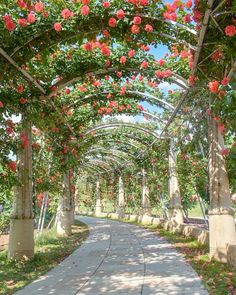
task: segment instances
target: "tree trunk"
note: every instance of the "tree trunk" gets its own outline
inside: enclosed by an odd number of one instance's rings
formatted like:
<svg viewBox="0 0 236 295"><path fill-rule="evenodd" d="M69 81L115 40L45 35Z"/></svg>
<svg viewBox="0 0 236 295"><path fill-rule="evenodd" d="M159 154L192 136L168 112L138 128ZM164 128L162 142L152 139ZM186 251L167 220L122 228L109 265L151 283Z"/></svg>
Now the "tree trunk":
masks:
<svg viewBox="0 0 236 295"><path fill-rule="evenodd" d="M181 202L180 191L178 182L176 162L177 162L176 157L176 153L174 149L174 144L173 140L170 141L169 160L169 192L170 202L169 213L169 217L174 223L179 224L183 223L184 222L183 213Z"/></svg>
<svg viewBox="0 0 236 295"><path fill-rule="evenodd" d="M147 173L144 168L143 170L142 168L142 202L143 214L150 215L151 215L151 210L149 196L149 190L147 177Z"/></svg>
<svg viewBox="0 0 236 295"><path fill-rule="evenodd" d="M32 184L32 143L31 122L25 122L25 127L22 134L23 134L28 142L27 146L19 151L18 158L18 167L17 176L18 184L14 187L13 210L10 226L10 230L9 245L8 254L9 258L16 259L31 259L34 255L34 223L32 205L32 197L33 193Z"/></svg>
<svg viewBox="0 0 236 295"><path fill-rule="evenodd" d="M209 214L209 225L210 247L210 256L222 262L226 262L227 246L228 243L236 243L236 232L234 216L234 212L231 201L228 176L227 174L225 160L220 151L224 148L224 141L222 135L218 129L216 121L213 120L212 116L209 116L209 124L208 128L209 132L209 160L208 164L209 174L210 207Z"/></svg>
<svg viewBox="0 0 236 295"><path fill-rule="evenodd" d="M72 231L72 224L73 204L73 198L71 188L70 172L69 169L65 172L64 171L63 180L63 193L61 197L60 196L59 204L57 212L57 225L56 223L57 232L59 235L63 235L67 236L71 235Z"/></svg>
<svg viewBox="0 0 236 295"><path fill-rule="evenodd" d="M102 211L101 208L101 203L100 188L100 182L99 177L96 181L95 194L96 201L95 210L95 216L100 216Z"/></svg>
<svg viewBox="0 0 236 295"><path fill-rule="evenodd" d="M124 196L125 198L124 193L124 185L123 180L121 176L119 176L118 187L118 207L117 212L119 216L119 218L123 218L124 216L124 211L125 201Z"/></svg>

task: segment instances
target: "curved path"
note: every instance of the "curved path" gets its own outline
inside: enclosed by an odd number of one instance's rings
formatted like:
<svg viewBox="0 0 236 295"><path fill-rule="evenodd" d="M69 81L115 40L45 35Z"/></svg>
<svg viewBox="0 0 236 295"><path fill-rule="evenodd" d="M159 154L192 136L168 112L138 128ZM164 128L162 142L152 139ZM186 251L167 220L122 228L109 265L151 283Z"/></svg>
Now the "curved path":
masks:
<svg viewBox="0 0 236 295"><path fill-rule="evenodd" d="M62 295L90 295L111 294L116 295L120 294L145 295L150 294L167 295L208 295L207 291L204 289L198 276L191 266L185 262L181 254L176 251L174 247L165 240L140 227L134 225L108 220L89 217L79 217L79 219L89 225L90 235L84 244L55 268L17 293L17 295L44 295L49 294Z"/></svg>

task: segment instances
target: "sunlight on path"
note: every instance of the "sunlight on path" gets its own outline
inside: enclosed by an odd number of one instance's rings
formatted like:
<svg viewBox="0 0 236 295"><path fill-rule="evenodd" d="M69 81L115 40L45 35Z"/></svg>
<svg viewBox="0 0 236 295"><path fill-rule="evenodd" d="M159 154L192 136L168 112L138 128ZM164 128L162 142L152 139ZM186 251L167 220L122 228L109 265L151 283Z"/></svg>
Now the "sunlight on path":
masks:
<svg viewBox="0 0 236 295"><path fill-rule="evenodd" d="M198 276L191 266L185 262L182 256L175 249L175 248L163 239L142 228L132 225L119 222L88 217L79 217L79 219L89 225L90 233L89 238L82 246L55 268L20 291L14 294L21 295L28 295L33 294L44 295L48 294L63 295L73 295L77 294L86 295L112 294L116 295L120 294L145 295L149 294L188 295L207 295L208 293L203 287Z"/></svg>

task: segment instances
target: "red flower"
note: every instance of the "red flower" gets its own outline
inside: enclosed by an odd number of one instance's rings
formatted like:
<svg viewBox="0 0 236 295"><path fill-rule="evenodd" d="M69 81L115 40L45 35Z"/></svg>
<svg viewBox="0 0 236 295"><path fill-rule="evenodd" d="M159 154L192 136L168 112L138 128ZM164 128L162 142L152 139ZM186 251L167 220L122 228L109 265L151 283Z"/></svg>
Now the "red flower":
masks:
<svg viewBox="0 0 236 295"><path fill-rule="evenodd" d="M148 62L147 61L143 61L141 65L141 69L145 69L148 68Z"/></svg>
<svg viewBox="0 0 236 295"><path fill-rule="evenodd" d="M29 142L27 137L25 133L26 132L22 132L20 136L22 145L24 149L28 148L29 146Z"/></svg>
<svg viewBox="0 0 236 295"><path fill-rule="evenodd" d="M110 56L110 51L108 47L106 46L105 46L101 48L101 53L106 56Z"/></svg>
<svg viewBox="0 0 236 295"><path fill-rule="evenodd" d="M21 99L19 100L21 104L25 104L27 101L27 99L26 99L22 97L23 98L19 98Z"/></svg>
<svg viewBox="0 0 236 295"><path fill-rule="evenodd" d="M44 9L44 4L40 2L37 2L35 5L35 10L37 13L41 13Z"/></svg>
<svg viewBox="0 0 236 295"><path fill-rule="evenodd" d="M105 37L110 37L110 33L106 30L103 30L102 33L104 36Z"/></svg>
<svg viewBox="0 0 236 295"><path fill-rule="evenodd" d="M17 168L16 162L11 160L12 161L9 161L8 165L9 169L13 172L15 172Z"/></svg>
<svg viewBox="0 0 236 295"><path fill-rule="evenodd" d="M111 17L108 22L109 26L113 28L115 27L117 22L115 18L113 17Z"/></svg>
<svg viewBox="0 0 236 295"><path fill-rule="evenodd" d="M126 62L126 57L124 56L123 55L120 59L120 63L125 64Z"/></svg>
<svg viewBox="0 0 236 295"><path fill-rule="evenodd" d="M227 148L223 148L220 150L220 154L223 156L227 156L229 154L229 150Z"/></svg>
<svg viewBox="0 0 236 295"><path fill-rule="evenodd" d="M138 25L132 25L131 30L132 33L134 34L138 34L140 31L140 29Z"/></svg>
<svg viewBox="0 0 236 295"><path fill-rule="evenodd" d="M20 8L25 9L27 8L27 2L26 4L24 0L19 0L17 3L17 4Z"/></svg>
<svg viewBox="0 0 236 295"><path fill-rule="evenodd" d="M109 8L110 7L110 3L106 1L104 2L102 3L104 4L102 4L104 8Z"/></svg>
<svg viewBox="0 0 236 295"><path fill-rule="evenodd" d="M225 133L225 125L222 123L218 123L217 128L220 133L223 134Z"/></svg>
<svg viewBox="0 0 236 295"><path fill-rule="evenodd" d="M85 16L89 14L90 12L90 10L88 6L86 5L84 5L83 7L82 5L81 14Z"/></svg>
<svg viewBox="0 0 236 295"><path fill-rule="evenodd" d="M120 78L122 77L122 71L118 71L117 73L116 71L116 75L119 79Z"/></svg>
<svg viewBox="0 0 236 295"><path fill-rule="evenodd" d="M65 91L66 94L70 94L71 92L72 91L68 88L66 88Z"/></svg>
<svg viewBox="0 0 236 295"><path fill-rule="evenodd" d="M210 91L213 93L217 93L219 89L219 82L217 81L211 81L213 82L209 82L208 86Z"/></svg>
<svg viewBox="0 0 236 295"><path fill-rule="evenodd" d="M67 19L71 17L72 16L72 12L68 9L64 9L63 11L62 9L61 16L65 19Z"/></svg>
<svg viewBox="0 0 236 295"><path fill-rule="evenodd" d="M118 19L123 19L125 15L124 11L121 9L117 11L116 15Z"/></svg>
<svg viewBox="0 0 236 295"><path fill-rule="evenodd" d="M218 61L219 60L223 57L223 53L219 50L215 51L211 56L211 59L214 61Z"/></svg>
<svg viewBox="0 0 236 295"><path fill-rule="evenodd" d="M227 27L226 25L225 32L226 36L232 37L233 36L236 34L236 27L233 25L228 25Z"/></svg>
<svg viewBox="0 0 236 295"><path fill-rule="evenodd" d="M85 5L89 4L90 0L82 0L82 4Z"/></svg>
<svg viewBox="0 0 236 295"><path fill-rule="evenodd" d="M170 13L166 11L165 13L164 11L163 17L167 19L169 19L173 21L176 21L177 20L177 16L175 12Z"/></svg>
<svg viewBox="0 0 236 295"><path fill-rule="evenodd" d="M192 22L191 21L191 17L190 14L186 14L183 18L183 22L188 23Z"/></svg>
<svg viewBox="0 0 236 295"><path fill-rule="evenodd" d="M159 65L162 66L164 65L164 60L162 59L161 58L158 62Z"/></svg>
<svg viewBox="0 0 236 295"><path fill-rule="evenodd" d="M225 86L228 85L228 84L230 80L228 77L224 77L222 81L221 80L221 85Z"/></svg>
<svg viewBox="0 0 236 295"><path fill-rule="evenodd" d="M136 52L134 51L136 50L131 50L128 52L128 56L131 58L133 58L134 57Z"/></svg>
<svg viewBox="0 0 236 295"><path fill-rule="evenodd" d="M134 17L133 20L134 25L138 25L141 24L142 19L140 18L142 17Z"/></svg>
<svg viewBox="0 0 236 295"><path fill-rule="evenodd" d="M23 85L19 85L17 88L17 92L19 93L23 93L24 90Z"/></svg>
<svg viewBox="0 0 236 295"><path fill-rule="evenodd" d="M93 47L91 42L87 42L87 43L83 45L83 48L87 51L92 51Z"/></svg>
<svg viewBox="0 0 236 295"><path fill-rule="evenodd" d="M192 6L192 1L190 0L188 0L185 5L187 9L190 9Z"/></svg>
<svg viewBox="0 0 236 295"><path fill-rule="evenodd" d="M3 108L4 106L4 105L0 100L0 108Z"/></svg>
<svg viewBox="0 0 236 295"><path fill-rule="evenodd" d="M148 0L140 0L139 3L141 6L147 6L148 4Z"/></svg>
<svg viewBox="0 0 236 295"><path fill-rule="evenodd" d="M33 13L29 13L27 17L28 22L31 24L35 22L36 20L36 18L34 14Z"/></svg>
<svg viewBox="0 0 236 295"><path fill-rule="evenodd" d="M6 21L5 24L6 29L9 31L13 31L15 29L15 25L13 21L11 19L10 21Z"/></svg>
<svg viewBox="0 0 236 295"><path fill-rule="evenodd" d="M61 23L57 22L54 24L54 27L55 31L60 32L62 30L62 26Z"/></svg>
<svg viewBox="0 0 236 295"><path fill-rule="evenodd" d="M23 18L19 18L21 19L18 19L17 23L22 27L24 28L27 27L28 24L27 19Z"/></svg>
<svg viewBox="0 0 236 295"><path fill-rule="evenodd" d="M153 30L153 27L151 25L147 24L145 27L145 31L150 32L154 31Z"/></svg>

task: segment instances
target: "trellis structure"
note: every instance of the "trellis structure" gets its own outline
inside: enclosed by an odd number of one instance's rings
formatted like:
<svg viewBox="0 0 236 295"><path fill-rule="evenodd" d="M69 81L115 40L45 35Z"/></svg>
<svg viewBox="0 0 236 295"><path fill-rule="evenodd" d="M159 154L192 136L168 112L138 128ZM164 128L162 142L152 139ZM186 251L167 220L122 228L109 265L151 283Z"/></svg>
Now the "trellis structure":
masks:
<svg viewBox="0 0 236 295"><path fill-rule="evenodd" d="M221 151L224 147L222 135L214 118L219 112L217 95L224 95L229 80L233 81L235 73L235 44L233 16L235 12L235 8L231 1L197 1L191 11L192 2L185 5L179 0L168 6L159 1L121 1L112 3L92 1L83 2L71 1L68 8L68 1L19 1L2 1L0 12L2 19L0 28L1 102L2 114L1 123L5 124L5 117L16 114L21 114L21 148L17 143L18 163L18 182L14 200L14 211L11 224L9 256L16 258L33 257L33 232L34 226L32 207L32 126L42 129L54 148L54 154L61 162L58 166L64 174L63 182L64 186L58 213L58 233L70 234L74 208L71 175L79 164L85 169L96 171L96 175L114 170L120 170L128 163L133 163L135 159L144 158L148 150L160 139L174 138L169 130L179 121L184 124L178 117L189 100L200 92L210 98L208 102L200 99L200 109L205 113L206 108L213 108L208 113L209 134L211 144L209 148L209 169L211 204L210 217L210 250L213 257L225 261L227 243L236 242L235 225L231 205L228 179L225 167L225 161ZM101 139L102 145L107 142L93 133L100 129L122 126L121 122L115 122L96 125L106 113L114 115L119 113L135 115L141 112L158 120L158 115L143 110L137 101L150 101L166 110L167 121L160 119L162 127L158 134L152 130L137 124L122 124L154 136L154 140L148 143L146 148L133 157L127 154L127 161L120 162L117 155L96 158L86 157L86 151L91 152ZM174 141L170 139L170 154L169 158L170 180L171 218L178 223L183 222L176 169L176 158L173 145ZM181 88L179 100L175 106L160 96L157 86L162 81L174 83ZM185 58L179 58L174 55L157 62L152 55L147 53L148 45L160 45L160 41L176 52L181 51ZM2 158L5 162L10 149L7 145L3 147ZM224 62L214 62L216 54L224 56ZM115 97L116 101L106 102L107 95ZM130 128L120 128L121 133L126 133ZM123 193L118 206L123 207ZM104 169L104 162L113 162ZM218 83L224 79L220 90ZM199 107L193 103L193 111ZM77 161L77 166L72 162L71 158ZM208 81L210 86L211 94L207 88ZM102 152L97 148L97 157Z"/></svg>

